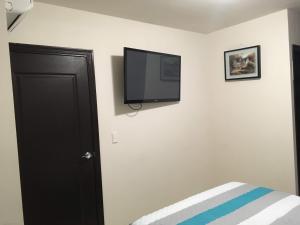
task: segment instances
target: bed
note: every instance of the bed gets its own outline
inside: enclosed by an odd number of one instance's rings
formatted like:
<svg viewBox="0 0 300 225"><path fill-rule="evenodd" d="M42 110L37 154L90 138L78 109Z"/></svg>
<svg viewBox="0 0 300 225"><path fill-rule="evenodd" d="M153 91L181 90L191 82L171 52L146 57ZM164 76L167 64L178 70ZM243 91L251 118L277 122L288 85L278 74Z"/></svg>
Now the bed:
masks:
<svg viewBox="0 0 300 225"><path fill-rule="evenodd" d="M300 197L282 192L275 191L271 189L262 187L258 187L243 183L235 182L231 182L198 194L152 213L148 215L144 216L132 223L132 225L202 225L206 224L213 225L295 225L300 225Z"/></svg>

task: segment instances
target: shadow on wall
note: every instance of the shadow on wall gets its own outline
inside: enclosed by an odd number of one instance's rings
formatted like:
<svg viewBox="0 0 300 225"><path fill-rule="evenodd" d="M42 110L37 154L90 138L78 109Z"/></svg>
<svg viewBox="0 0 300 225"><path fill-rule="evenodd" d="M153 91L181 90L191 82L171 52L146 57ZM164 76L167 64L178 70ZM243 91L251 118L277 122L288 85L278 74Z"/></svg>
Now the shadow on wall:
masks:
<svg viewBox="0 0 300 225"><path fill-rule="evenodd" d="M113 84L114 106L115 111L115 115L121 115L125 114L129 115L135 112L133 110L129 108L127 104L124 104L124 63L123 56L111 56L112 66ZM143 109L142 107L141 111L156 108L162 107L170 105L178 104L180 102L162 102L160 103L147 103L143 104Z"/></svg>

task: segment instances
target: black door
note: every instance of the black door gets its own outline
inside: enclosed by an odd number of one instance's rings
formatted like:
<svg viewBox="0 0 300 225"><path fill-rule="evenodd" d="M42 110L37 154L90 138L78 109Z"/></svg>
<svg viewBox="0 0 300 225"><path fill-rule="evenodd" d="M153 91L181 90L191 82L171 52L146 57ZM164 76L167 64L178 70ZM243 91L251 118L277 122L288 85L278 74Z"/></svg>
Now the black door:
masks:
<svg viewBox="0 0 300 225"><path fill-rule="evenodd" d="M294 87L294 107L295 113L294 111L295 116L296 134L297 157L298 167L297 165L298 171L298 191L300 187L300 46L293 46L293 71L294 81L293 79Z"/></svg>
<svg viewBox="0 0 300 225"><path fill-rule="evenodd" d="M10 44L10 50L16 119L23 208L25 225L103 225L103 213L99 147L95 88L92 51L67 49L39 46L15 44Z"/></svg>

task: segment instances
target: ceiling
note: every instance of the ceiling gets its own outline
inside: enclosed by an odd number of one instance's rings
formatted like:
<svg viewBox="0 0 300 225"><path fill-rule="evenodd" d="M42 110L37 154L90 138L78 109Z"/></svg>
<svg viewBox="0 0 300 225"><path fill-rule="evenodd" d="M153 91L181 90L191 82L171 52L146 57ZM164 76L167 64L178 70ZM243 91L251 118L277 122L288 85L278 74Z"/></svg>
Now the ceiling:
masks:
<svg viewBox="0 0 300 225"><path fill-rule="evenodd" d="M300 8L300 0L35 0L37 1L77 9L98 13L124 18L165 26L203 33L207 33L252 19L286 8Z"/></svg>

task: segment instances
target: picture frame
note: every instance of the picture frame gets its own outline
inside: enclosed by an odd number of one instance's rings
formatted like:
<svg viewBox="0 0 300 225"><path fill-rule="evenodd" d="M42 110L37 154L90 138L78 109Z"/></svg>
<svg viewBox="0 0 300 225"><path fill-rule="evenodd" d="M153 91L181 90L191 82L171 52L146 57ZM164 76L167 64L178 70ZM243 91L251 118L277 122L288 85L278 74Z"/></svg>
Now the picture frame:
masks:
<svg viewBox="0 0 300 225"><path fill-rule="evenodd" d="M261 55L260 57L261 52L260 45L256 45L258 46L254 46L238 49L227 51L224 52L225 79L225 81L237 80L246 79L260 79L261 77Z"/></svg>

